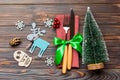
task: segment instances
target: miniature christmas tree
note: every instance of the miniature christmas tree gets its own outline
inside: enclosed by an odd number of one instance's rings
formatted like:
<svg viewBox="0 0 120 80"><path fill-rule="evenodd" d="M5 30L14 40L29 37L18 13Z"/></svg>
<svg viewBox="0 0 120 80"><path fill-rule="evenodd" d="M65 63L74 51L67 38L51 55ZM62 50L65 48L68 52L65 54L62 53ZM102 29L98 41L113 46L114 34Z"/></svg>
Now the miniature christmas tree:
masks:
<svg viewBox="0 0 120 80"><path fill-rule="evenodd" d="M89 8L88 6L87 11L85 18L83 30L83 51L82 60L84 64L87 64L88 70L95 70L104 68L104 62L109 60L107 51L105 43L103 39L103 37L98 25L97 24L97 23L94 18L91 11L90 10L90 6Z"/></svg>

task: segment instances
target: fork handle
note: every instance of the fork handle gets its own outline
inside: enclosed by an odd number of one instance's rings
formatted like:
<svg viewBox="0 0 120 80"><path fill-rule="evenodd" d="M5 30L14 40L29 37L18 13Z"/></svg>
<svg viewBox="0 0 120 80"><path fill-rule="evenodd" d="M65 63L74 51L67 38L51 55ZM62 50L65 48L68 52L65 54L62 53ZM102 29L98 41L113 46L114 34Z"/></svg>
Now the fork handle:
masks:
<svg viewBox="0 0 120 80"><path fill-rule="evenodd" d="M68 57L67 53L68 51L67 46L66 44L65 49L63 59L62 69L62 73L65 74L67 70L67 55Z"/></svg>
<svg viewBox="0 0 120 80"><path fill-rule="evenodd" d="M68 56L67 65L67 69L70 70L72 65L72 47L69 43L68 48Z"/></svg>

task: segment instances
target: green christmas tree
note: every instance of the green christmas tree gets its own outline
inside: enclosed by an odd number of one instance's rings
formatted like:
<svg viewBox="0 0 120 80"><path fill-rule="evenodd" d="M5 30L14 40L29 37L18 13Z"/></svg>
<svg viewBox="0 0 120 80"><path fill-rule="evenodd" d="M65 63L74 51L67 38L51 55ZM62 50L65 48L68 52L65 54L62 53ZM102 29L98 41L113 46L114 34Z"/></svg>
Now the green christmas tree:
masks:
<svg viewBox="0 0 120 80"><path fill-rule="evenodd" d="M102 34L96 21L94 18L90 9L90 6L89 8L88 6L87 11L85 18L83 29L83 43L82 47L83 45L83 50L82 61L83 63L88 65L88 69L91 70L101 69L105 67L104 66L103 62L108 61L109 61L108 55L105 42L104 42ZM91 64L93 65L90 65Z"/></svg>

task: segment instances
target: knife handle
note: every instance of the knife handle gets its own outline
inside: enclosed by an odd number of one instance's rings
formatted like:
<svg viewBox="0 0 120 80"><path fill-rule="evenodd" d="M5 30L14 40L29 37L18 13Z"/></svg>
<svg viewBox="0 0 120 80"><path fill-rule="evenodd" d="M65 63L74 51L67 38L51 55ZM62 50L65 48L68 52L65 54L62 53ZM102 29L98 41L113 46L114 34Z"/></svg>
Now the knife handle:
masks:
<svg viewBox="0 0 120 80"><path fill-rule="evenodd" d="M63 59L62 69L62 73L65 74L67 69L67 58L68 54L67 56L68 51L67 46L66 44L65 49Z"/></svg>
<svg viewBox="0 0 120 80"><path fill-rule="evenodd" d="M68 48L68 58L67 62L68 60L67 65L67 69L70 70L71 70L72 62L72 47L69 43Z"/></svg>

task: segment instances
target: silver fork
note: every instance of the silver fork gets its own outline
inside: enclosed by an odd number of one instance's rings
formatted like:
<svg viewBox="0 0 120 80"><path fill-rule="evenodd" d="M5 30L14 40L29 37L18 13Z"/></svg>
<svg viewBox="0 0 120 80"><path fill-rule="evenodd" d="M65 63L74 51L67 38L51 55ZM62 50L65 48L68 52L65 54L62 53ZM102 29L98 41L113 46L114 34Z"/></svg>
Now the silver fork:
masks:
<svg viewBox="0 0 120 80"><path fill-rule="evenodd" d="M67 52L68 54L67 44L65 47L63 59L62 70L63 75L65 72L66 74L67 68L67 60L68 56ZM66 15L64 15L63 27L65 31L65 40L67 40L67 33L69 28L68 23L69 25L69 17Z"/></svg>

